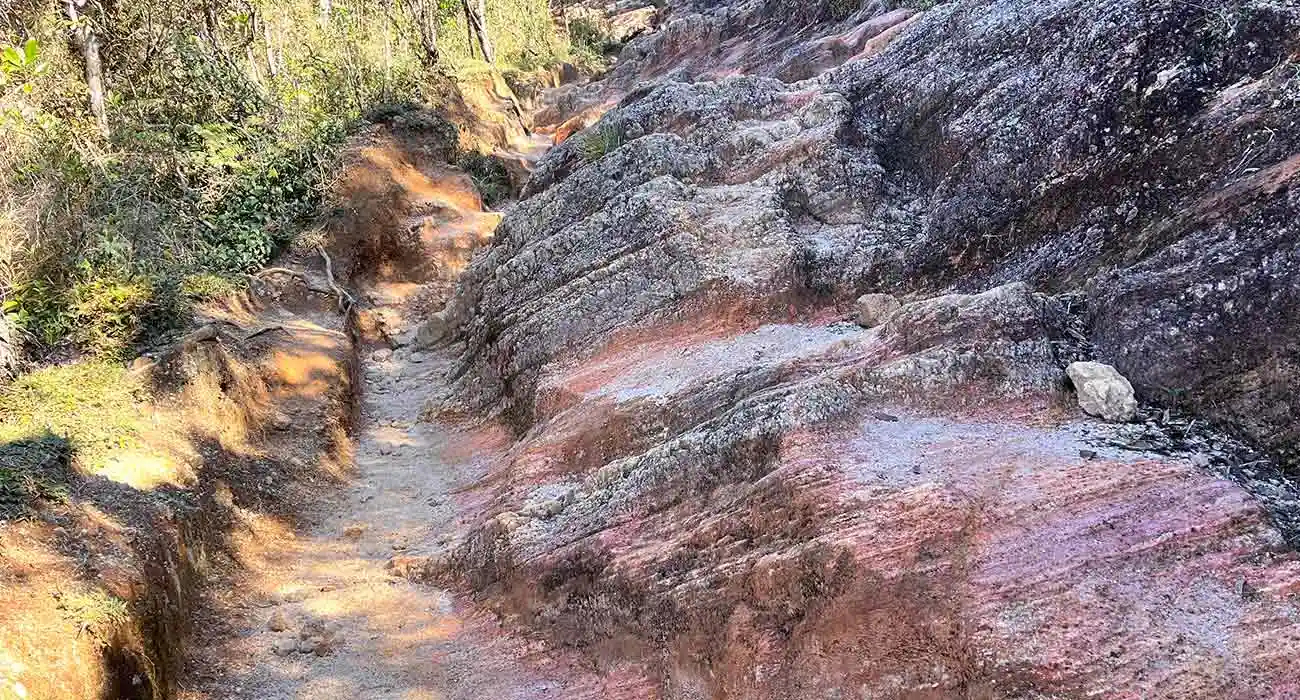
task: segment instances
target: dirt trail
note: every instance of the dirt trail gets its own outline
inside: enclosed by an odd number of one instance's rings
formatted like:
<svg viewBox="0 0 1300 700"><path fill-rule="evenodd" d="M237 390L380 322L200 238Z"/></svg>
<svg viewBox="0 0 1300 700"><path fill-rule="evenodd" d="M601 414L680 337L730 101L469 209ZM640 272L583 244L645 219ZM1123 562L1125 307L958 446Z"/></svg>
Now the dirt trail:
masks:
<svg viewBox="0 0 1300 700"><path fill-rule="evenodd" d="M482 505L456 493L478 480L508 444L506 432L489 427L461 429L420 420L423 408L448 390L445 375L451 358L401 347L394 350L362 348L361 418L356 441L354 478L344 491L315 505L306 518L313 526L298 534L283 525L262 523L250 528L239 548L244 569L237 584L218 596L198 625L200 642L187 670L189 688L180 695L185 700L225 698L328 700L570 697L584 690L611 698L593 675L526 641L504 633L495 617L441 589L412 582L401 576L401 562L433 554L455 539L455 534ZM429 260L428 288L444 288L446 272L458 269L470 240L481 240L498 217L483 214L467 177L440 167L395 166L380 152L383 170L403 176L392 178L426 214L418 218L419 246ZM403 317L423 303L420 283L388 283L381 278L359 286L373 305L365 312L382 320L387 337L410 337L414 331Z"/></svg>
<svg viewBox="0 0 1300 700"><path fill-rule="evenodd" d="M444 429L416 420L422 405L442 387L442 362L400 352L395 360L365 362L364 421L357 445L355 482L344 494L318 508L315 525L306 535L284 534L274 542L263 542L262 556L253 563L241 589L222 602L235 617L225 621L234 636L202 651L191 672L206 677L203 687L184 697L342 699L537 698L561 686L541 669L528 666L523 643L494 634L495 623L455 599L449 592L414 584L391 574L386 566L392 557L433 552L455 525L449 494L473 480L482 461L477 455L447 450L457 440Z"/></svg>

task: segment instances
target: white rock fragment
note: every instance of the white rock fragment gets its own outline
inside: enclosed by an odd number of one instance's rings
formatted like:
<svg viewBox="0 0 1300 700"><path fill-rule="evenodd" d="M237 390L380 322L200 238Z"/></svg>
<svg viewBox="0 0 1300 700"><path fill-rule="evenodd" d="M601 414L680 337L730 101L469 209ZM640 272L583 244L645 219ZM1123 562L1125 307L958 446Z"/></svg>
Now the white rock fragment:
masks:
<svg viewBox="0 0 1300 700"><path fill-rule="evenodd" d="M1125 422L1131 420L1136 413L1137 405L1132 384L1112 366L1095 362L1074 362L1067 367L1067 372L1077 392L1079 405L1086 413L1114 422Z"/></svg>
<svg viewBox="0 0 1300 700"><path fill-rule="evenodd" d="M866 328L871 328L882 324L896 311L901 307L901 303L894 295L879 293L868 293L858 298L855 304L855 319L858 324Z"/></svg>

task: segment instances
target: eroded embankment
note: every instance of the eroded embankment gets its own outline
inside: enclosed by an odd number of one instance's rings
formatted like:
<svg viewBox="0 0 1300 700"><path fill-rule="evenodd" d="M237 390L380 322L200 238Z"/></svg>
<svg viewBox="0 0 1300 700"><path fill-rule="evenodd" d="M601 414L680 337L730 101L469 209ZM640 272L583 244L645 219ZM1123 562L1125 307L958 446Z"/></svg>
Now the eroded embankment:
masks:
<svg viewBox="0 0 1300 700"><path fill-rule="evenodd" d="M262 294L234 299L174 346L132 365L133 378L151 398L144 410L147 423L139 443L117 449L92 473L84 473L77 454L60 441L7 445L11 457L44 460L43 465L25 465L27 477L58 485L0 529L0 637L6 698L170 698L175 694L205 585L228 578L256 548L257 533L293 527L319 491L336 486L350 470L355 358L348 317L337 312L334 297L310 293L301 280L323 277L307 260L285 260L305 275L256 284Z"/></svg>
<svg viewBox="0 0 1300 700"><path fill-rule="evenodd" d="M410 120L387 124L359 138L338 187L342 206L331 235L339 258L349 260L356 293L362 355L360 422L356 436L355 467L345 487L326 495L300 530L259 534L233 586L217 594L206 609L207 632L193 653L183 698L311 698L315 700L366 698L534 698L577 690L608 698L619 680L593 674L575 658L502 631L494 615L454 594L401 576L408 564L452 541L465 516L456 494L476 483L509 440L507 432L489 426L469 432L421 420L425 407L446 398L448 358L427 352L413 321L445 303L452 282L478 246L487 241L501 216L486 211L470 177L447 164L448 152Z"/></svg>

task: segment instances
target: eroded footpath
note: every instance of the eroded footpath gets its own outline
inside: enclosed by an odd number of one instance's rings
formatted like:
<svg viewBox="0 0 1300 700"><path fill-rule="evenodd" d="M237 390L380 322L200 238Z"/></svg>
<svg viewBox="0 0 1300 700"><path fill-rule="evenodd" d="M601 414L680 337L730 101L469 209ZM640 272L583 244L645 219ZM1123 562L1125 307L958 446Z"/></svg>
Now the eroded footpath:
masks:
<svg viewBox="0 0 1300 700"><path fill-rule="evenodd" d="M186 669L185 700L225 698L288 699L385 699L619 697L622 678L617 668L601 671L503 631L500 619L445 590L412 580L409 569L459 539L486 504L467 490L510 445L509 432L491 425L461 426L423 419L427 407L439 405L449 392L446 375L452 361L446 352L415 349L417 320L451 290L451 283L477 247L487 241L500 216L485 210L470 178L412 146L418 139L391 139L384 130L359 151L343 195L359 203L336 243L353 247L338 254L352 266L359 297L359 408L352 470L343 489L312 504L300 529L260 520L234 536L241 566L230 586L214 586L197 626L198 638Z"/></svg>

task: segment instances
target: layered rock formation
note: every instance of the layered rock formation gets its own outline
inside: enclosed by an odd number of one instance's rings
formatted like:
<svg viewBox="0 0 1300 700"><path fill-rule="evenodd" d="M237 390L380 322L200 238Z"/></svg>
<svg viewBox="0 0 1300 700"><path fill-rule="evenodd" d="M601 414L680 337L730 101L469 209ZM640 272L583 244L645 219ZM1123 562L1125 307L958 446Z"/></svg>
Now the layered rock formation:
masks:
<svg viewBox="0 0 1300 700"><path fill-rule="evenodd" d="M1300 692L1291 660L1300 649L1295 486L1260 453L1194 426L1210 423L1294 464L1300 404L1291 390L1300 356L1300 196L1289 187L1300 171L1300 10L1283 4L958 0L918 9L776 1L670 5L655 31L631 41L607 80L553 94L550 119L618 106L547 154L488 249L473 260L442 318L458 331L455 408L501 415L521 436L476 495L492 505L426 573L471 589L525 630L606 663L640 663L643 696L744 698L1022 696L1266 697ZM1105 426L1076 412L1063 369L1079 358L1115 364L1153 410L1139 426ZM904 305L872 330L845 321L863 293L893 293Z"/></svg>

